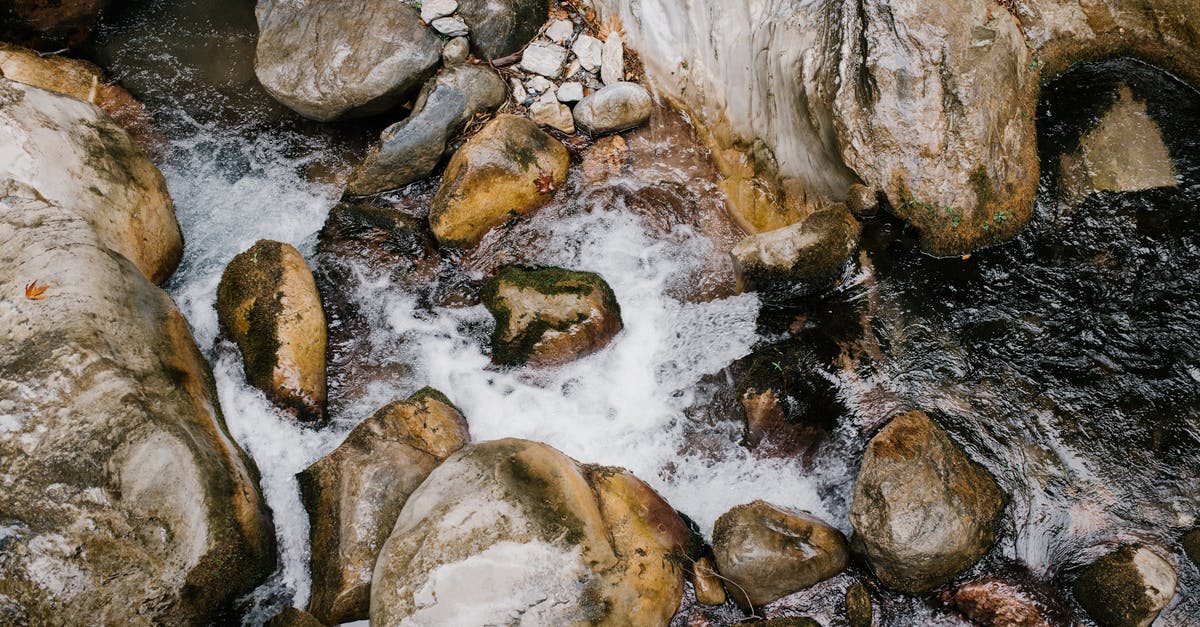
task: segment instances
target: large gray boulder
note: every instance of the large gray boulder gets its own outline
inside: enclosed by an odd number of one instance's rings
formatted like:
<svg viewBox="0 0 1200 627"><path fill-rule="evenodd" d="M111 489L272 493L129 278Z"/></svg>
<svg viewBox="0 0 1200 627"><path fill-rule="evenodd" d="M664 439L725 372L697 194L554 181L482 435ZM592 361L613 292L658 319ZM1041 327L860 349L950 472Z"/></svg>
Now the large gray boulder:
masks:
<svg viewBox="0 0 1200 627"><path fill-rule="evenodd" d="M1126 545L1098 559L1083 569L1073 587L1074 596L1094 620L1103 627L1149 627L1175 595L1178 577L1171 564L1154 551L1144 546L1130 546Z"/></svg>
<svg viewBox="0 0 1200 627"><path fill-rule="evenodd" d="M423 87L411 116L388 127L381 133L379 145L374 146L352 175L346 191L353 195L368 195L398 188L429 175L444 156L448 141L479 113L493 110L503 104L507 96L506 85L495 71L485 66L473 65L458 65L443 70Z"/></svg>
<svg viewBox="0 0 1200 627"><path fill-rule="evenodd" d="M36 189L9 179L0 182L0 281L8 293L0 309L0 477L4 477L0 507L0 624L207 624L219 621L235 599L256 587L275 567L274 532L258 488L256 469L226 432L209 370L175 304L91 224L95 216L48 199L58 188ZM28 299L18 290L35 279L49 289ZM115 169L120 156L94 150L93 158ZM128 219L116 206L108 217L116 224ZM12 103L12 92L0 87L0 102ZM56 183L88 187L90 180ZM76 136L88 137L86 126Z"/></svg>
<svg viewBox="0 0 1200 627"><path fill-rule="evenodd" d="M946 582L974 564L994 542L995 526L1004 507L1004 497L990 473L970 460L926 414L914 411L895 418L869 441L854 490L850 513L854 548L864 554L875 574L885 585L908 594L920 594Z"/></svg>
<svg viewBox="0 0 1200 627"><path fill-rule="evenodd" d="M457 13L465 22L469 28L472 50L480 58L489 61L514 53L524 47L538 32L548 16L548 4L540 0L459 0Z"/></svg>
<svg viewBox="0 0 1200 627"><path fill-rule="evenodd" d="M684 568L680 561L689 541L689 531L677 513L650 488L623 469L581 465L547 445L523 440L505 439L464 447L436 468L407 501L376 563L371 592L371 625L382 627L404 624L510 624L517 615L525 624L542 625L586 624L607 626L666 625L677 609L683 594Z"/></svg>
<svg viewBox="0 0 1200 627"><path fill-rule="evenodd" d="M411 96L435 70L441 58L441 46L439 38L421 23L417 10L397 0L371 0L350 5L319 0L258 0L255 14L260 28L254 69L264 88L276 99L305 117L320 121L370 115L385 112Z"/></svg>

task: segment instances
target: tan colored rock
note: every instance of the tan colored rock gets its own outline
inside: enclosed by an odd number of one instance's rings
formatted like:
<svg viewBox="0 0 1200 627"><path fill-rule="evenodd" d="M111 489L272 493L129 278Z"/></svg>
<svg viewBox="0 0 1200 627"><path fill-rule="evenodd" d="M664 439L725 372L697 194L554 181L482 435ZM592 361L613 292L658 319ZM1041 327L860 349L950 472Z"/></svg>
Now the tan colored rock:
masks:
<svg viewBox="0 0 1200 627"><path fill-rule="evenodd" d="M760 500L731 509L718 519L713 531L713 548L719 573L732 583L728 590L738 604L746 608L758 607L829 578L844 570L848 562L849 552L845 537L836 529L809 514L779 507Z"/></svg>
<svg viewBox="0 0 1200 627"><path fill-rule="evenodd" d="M0 476L5 477L0 512L5 527L0 572L0 624L68 624L75 625L208 624L221 621L236 599L256 588L276 567L274 532L258 487L256 468L227 433L207 363L196 346L187 323L170 298L125 257L111 249L92 223L98 216L47 200L47 194L15 181L0 181L0 284L6 287L0 317L0 406L5 408L0 438ZM21 286L36 279L48 288L40 301L21 297ZM116 204L109 209L110 229L121 231L129 214ZM69 197L79 192L58 189L59 195Z"/></svg>
<svg viewBox="0 0 1200 627"><path fill-rule="evenodd" d="M430 206L430 226L441 244L455 246L473 246L490 229L502 223L511 216L527 213L541 206L551 198L553 190L561 187L566 180L569 158L566 148L527 118L500 114L463 145L448 162L441 185Z"/></svg>
<svg viewBox="0 0 1200 627"><path fill-rule="evenodd" d="M863 583L856 581L846 590L845 599L845 615L850 627L871 627L873 623L874 610L870 594Z"/></svg>
<svg viewBox="0 0 1200 627"><path fill-rule="evenodd" d="M0 179L14 179L35 189L48 201L71 209L91 224L103 245L130 260L154 283L162 283L172 274L182 255L182 237L163 176L131 140L129 135L95 105L39 88L0 78Z"/></svg>
<svg viewBox="0 0 1200 627"><path fill-rule="evenodd" d="M1161 187L1174 187L1177 183L1173 163L1157 123L1148 115L1145 103L1135 100L1129 86L1121 85L1117 101L1101 118L1095 127L1080 139L1078 151L1062 155L1060 162L1060 193L1069 205L1078 205L1086 195L1094 191L1130 192Z"/></svg>
<svg viewBox="0 0 1200 627"><path fill-rule="evenodd" d="M953 593L953 604L974 623L982 627L1050 627L1051 623L1047 620L1038 604L1014 584L997 579L984 579L961 584Z"/></svg>
<svg viewBox="0 0 1200 627"><path fill-rule="evenodd" d="M786 227L749 236L736 244L730 252L741 291L757 291L764 300L786 301L804 297L828 288L834 284L858 249L862 227L845 207L839 204L813 213L801 221Z"/></svg>
<svg viewBox="0 0 1200 627"><path fill-rule="evenodd" d="M605 347L622 328L620 308L610 287L598 274L554 268L530 268L506 266L484 284L481 297L484 304L496 319L496 326L492 336L492 359L500 364L546 366L562 364L595 352Z"/></svg>
<svg viewBox="0 0 1200 627"><path fill-rule="evenodd" d="M262 390L274 403L305 421L324 420L326 396L326 355L327 333L324 314L313 276L302 255L290 244L261 240L247 250L234 257L224 271L217 293L217 312L222 328L242 351L247 382Z"/></svg>
<svg viewBox="0 0 1200 627"><path fill-rule="evenodd" d="M596 183L620 175L626 167L629 157L629 150L625 139L619 135L608 135L600 138L584 152L581 165L581 169L585 180L590 183Z"/></svg>
<svg viewBox="0 0 1200 627"><path fill-rule="evenodd" d="M403 401L390 403L358 425L338 448L297 475L302 497L310 517L312 594L307 611L325 624L338 624L368 618L371 577L380 550L407 499L438 464L469 441L467 421L444 395L427 387Z"/></svg>
<svg viewBox="0 0 1200 627"><path fill-rule="evenodd" d="M678 560L688 543L689 531L675 511L647 486L622 469L583 466L542 443L507 439L466 446L438 467L410 497L380 555L372 582L371 625L392 626L409 620L414 624L485 624L510 621L515 612L530 624L666 625L682 599L684 570Z"/></svg>
<svg viewBox="0 0 1200 627"><path fill-rule="evenodd" d="M696 561L693 567L693 573L692 580L697 602L704 605L715 606L723 606L727 599L726 592L711 560L706 556Z"/></svg>
<svg viewBox="0 0 1200 627"><path fill-rule="evenodd" d="M279 613L266 622L264 627L323 627L323 623L319 621L309 613L294 607L286 607Z"/></svg>

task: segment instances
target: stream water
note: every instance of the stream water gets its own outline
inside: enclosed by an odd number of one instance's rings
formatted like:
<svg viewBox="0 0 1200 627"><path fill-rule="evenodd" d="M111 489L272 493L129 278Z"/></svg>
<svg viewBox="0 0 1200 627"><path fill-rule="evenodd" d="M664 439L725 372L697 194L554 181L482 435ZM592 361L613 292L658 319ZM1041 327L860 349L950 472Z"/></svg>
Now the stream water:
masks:
<svg viewBox="0 0 1200 627"><path fill-rule="evenodd" d="M291 242L318 267L317 234L341 192L336 181L389 118L342 125L309 124L275 104L253 81L253 3L146 0L108 17L90 54L146 103L170 145L161 162L186 239L184 263L167 286L211 362L230 432L257 462L280 542L280 570L247 600L247 623L259 622L285 603L304 606L309 595L308 525L293 475L337 446L349 430L378 407L428 384L440 389L465 411L474 440L514 436L547 442L580 461L624 466L635 472L708 533L721 512L756 498L811 511L845 530L853 477L867 437L900 409L921 408L935 416L1011 495L999 545L975 570L1015 578L1060 596L1073 570L1118 541L1148 541L1169 551L1180 575L1180 592L1157 624L1187 626L1200 617L1200 571L1182 555L1178 539L1200 516L1200 299L1194 283L1200 260L1200 96L1147 66L1124 60L1082 67L1049 86L1039 112L1044 171L1054 172L1057 152L1071 147L1121 80L1130 85L1162 127L1177 167L1179 187L1126 194L1096 193L1070 211L1055 201L1056 179L1047 173L1034 223L1017 241L964 259L934 259L918 253L911 232L883 217L866 223L863 251L834 294L787 309L765 308L754 295L736 295L726 252L740 234L723 213L714 171L685 120L664 111L628 139L636 168L601 185L587 184L578 170L550 206L489 237L473 255L443 261L434 279L421 285L396 280L384 269L352 264L341 285L322 284L352 306L367 332L341 348L371 372L331 372L331 424L320 429L300 428L244 383L238 351L220 337L213 301L225 263L260 238ZM622 307L626 329L608 349L567 366L539 373L497 370L487 358L491 317L468 294L499 260L555 265L598 272L610 282ZM752 451L742 444L744 423L733 394L742 376L765 363L781 362L794 441L765 443ZM888 624L958 623L959 619L932 599L912 599L873 589ZM850 579L845 576L775 607L774 612L820 614L822 599ZM431 184L390 199L396 207L420 217ZM738 620L735 609L705 610L716 625Z"/></svg>

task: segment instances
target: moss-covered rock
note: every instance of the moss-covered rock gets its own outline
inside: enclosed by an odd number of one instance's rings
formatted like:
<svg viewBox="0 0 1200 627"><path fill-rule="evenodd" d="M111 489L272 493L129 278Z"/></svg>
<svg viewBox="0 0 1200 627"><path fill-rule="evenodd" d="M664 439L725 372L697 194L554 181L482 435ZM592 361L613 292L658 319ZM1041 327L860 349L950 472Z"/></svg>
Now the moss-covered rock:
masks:
<svg viewBox="0 0 1200 627"><path fill-rule="evenodd" d="M506 365L527 364L541 366L561 364L595 352L606 346L622 327L619 305L610 287L598 274L554 268L532 268L507 265L483 285L482 301L495 318L496 324L492 337L493 360Z"/></svg>
<svg viewBox="0 0 1200 627"><path fill-rule="evenodd" d="M731 509L716 521L713 534L713 548L717 567L722 576L734 584L727 589L738 604L747 608L758 607L836 575L846 567L849 553L845 537L838 530L809 514L778 507L760 500Z"/></svg>
<svg viewBox="0 0 1200 627"><path fill-rule="evenodd" d="M436 468L407 501L376 563L371 594L371 625L505 623L517 614L530 624L666 625L682 599L685 574L682 561L691 534L679 515L649 487L622 469L580 465L547 445L523 440L506 439L466 446ZM488 586L478 585L485 575Z"/></svg>
<svg viewBox="0 0 1200 627"><path fill-rule="evenodd" d="M217 293L217 312L222 329L241 349L247 381L263 391L274 403L305 421L318 421L324 419L326 396L326 327L324 314L313 276L301 254L292 245L261 239L254 246L234 257L224 271Z"/></svg>
<svg viewBox="0 0 1200 627"><path fill-rule="evenodd" d="M489 230L513 216L529 212L549 201L555 189L560 188L566 180L569 163L569 153L561 143L544 132L530 119L512 115L499 115L459 148L447 165L440 188L431 202L429 220L435 236L444 245L466 247L474 245Z"/></svg>
<svg viewBox="0 0 1200 627"><path fill-rule="evenodd" d="M767 301L787 301L813 294L833 285L858 248L861 228L859 223L844 206L839 204L813 213L801 221L786 227L746 237L733 248L731 252L741 291L756 291Z"/></svg>
<svg viewBox="0 0 1200 627"><path fill-rule="evenodd" d="M338 448L297 475L302 497L310 518L312 590L308 611L324 623L335 624L367 619L369 613L370 583L376 559L408 497L439 463L470 440L466 419L442 393L427 387L404 400L390 403L359 424Z"/></svg>
<svg viewBox="0 0 1200 627"><path fill-rule="evenodd" d="M1004 497L991 474L968 458L925 413L913 411L895 418L869 441L854 490L850 514L855 549L866 557L877 577L887 586L908 594L920 594L949 581L984 556L995 540L995 526L1004 508Z"/></svg>
<svg viewBox="0 0 1200 627"><path fill-rule="evenodd" d="M1092 619L1103 627L1148 627L1170 602L1176 591L1177 576L1171 564L1155 552L1144 546L1122 546L1117 550L1098 559L1083 569L1073 586L1074 596Z"/></svg>
<svg viewBox="0 0 1200 627"><path fill-rule="evenodd" d="M866 587L863 583L856 581L846 589L844 603L846 620L850 627L870 627L873 623L873 606L870 594Z"/></svg>

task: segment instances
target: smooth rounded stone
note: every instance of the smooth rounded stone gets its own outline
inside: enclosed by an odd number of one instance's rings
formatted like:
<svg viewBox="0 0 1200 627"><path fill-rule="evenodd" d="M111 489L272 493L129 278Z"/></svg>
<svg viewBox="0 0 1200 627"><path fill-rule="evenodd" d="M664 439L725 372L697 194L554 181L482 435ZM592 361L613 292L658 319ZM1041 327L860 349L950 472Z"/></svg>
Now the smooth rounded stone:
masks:
<svg viewBox="0 0 1200 627"><path fill-rule="evenodd" d="M605 85L613 85L624 81L624 50L621 36L614 32L608 35L604 42L601 53L601 64L600 73L601 79Z"/></svg>
<svg viewBox="0 0 1200 627"><path fill-rule="evenodd" d="M1174 596L1177 583L1177 575L1170 563L1148 547L1127 545L1098 559L1083 569L1073 586L1074 596L1092 619L1103 627L1149 627Z"/></svg>
<svg viewBox="0 0 1200 627"><path fill-rule="evenodd" d="M981 627L1051 627L1051 623L1045 618L1039 605L1016 585L999 579L985 579L961 584L954 592L952 599L955 606L975 624Z"/></svg>
<svg viewBox="0 0 1200 627"><path fill-rule="evenodd" d="M443 17L435 20L429 25L437 32L448 37L464 37L468 35L469 30L462 18L455 16L450 17Z"/></svg>
<svg viewBox="0 0 1200 627"><path fill-rule="evenodd" d="M259 492L257 470L226 430L209 366L195 344L188 323L169 297L97 232L91 207L59 205L48 193L13 180L0 181L0 283L13 291L35 279L48 287L41 301L7 296L0 312L0 405L6 414L0 436L0 474L3 478L3 557L0 561L0 624L61 625L192 625L221 623L237 599L253 590L276 568L274 534L268 510ZM131 229L133 217L115 202L100 220L116 230ZM14 91L0 86L0 101L11 107ZM87 188L90 180L57 183ZM55 112L46 109L41 120L53 123ZM87 192L58 189L67 197Z"/></svg>
<svg viewBox="0 0 1200 627"><path fill-rule="evenodd" d="M626 130L642 125L648 120L653 109L653 101L647 89L635 83L619 82L609 85L591 94L578 103L574 110L575 122L578 127L591 134L603 134Z"/></svg>
<svg viewBox="0 0 1200 627"><path fill-rule="evenodd" d="M6 0L0 7L0 39L50 50L66 47L75 48L86 42L99 21L101 13L111 4L113 0Z"/></svg>
<svg viewBox="0 0 1200 627"><path fill-rule="evenodd" d="M256 76L271 96L303 116L319 121L325 121L383 113L404 101L434 72L441 57L441 42L431 30L422 25L416 9L395 0L369 0L350 11L340 3L315 0L257 0L256 15L260 30L255 63Z"/></svg>
<svg viewBox="0 0 1200 627"><path fill-rule="evenodd" d="M624 469L582 465L544 444L513 438L465 446L436 468L407 501L378 559L372 584L371 625L382 627L404 624L509 624L515 615L530 625L667 625L682 600L685 573L679 561L690 541L690 531L676 512L651 489Z"/></svg>
<svg viewBox="0 0 1200 627"><path fill-rule="evenodd" d="M533 39L547 19L549 10L548 3L542 0L459 0L458 15L463 18L470 29L472 48L477 57L489 61L517 52Z"/></svg>
<svg viewBox="0 0 1200 627"><path fill-rule="evenodd" d="M1004 509L1004 497L991 474L968 458L939 426L923 413L915 410L892 419L867 445L853 494L850 515L855 551L865 556L877 578L887 586L907 594L920 594L947 582L977 562L988 551L995 539L995 526Z"/></svg>
<svg viewBox="0 0 1200 627"><path fill-rule="evenodd" d="M834 205L813 213L797 223L775 230L748 236L735 245L731 253L740 291L758 291L761 297L769 301L786 301L808 296L831 287L837 280L857 250L860 242L861 226L843 205Z"/></svg>
<svg viewBox="0 0 1200 627"><path fill-rule="evenodd" d="M1103 114L1096 126L1080 139L1077 150L1060 157L1060 194L1069 205L1077 207L1089 193L1096 191L1129 192L1162 187L1176 187L1177 181L1174 166L1158 125L1148 114L1145 103L1135 99L1129 87L1121 84L1117 100L1109 110Z"/></svg>
<svg viewBox="0 0 1200 627"><path fill-rule="evenodd" d="M49 202L72 209L91 224L103 245L130 260L154 283L162 283L172 274L182 255L182 237L163 175L133 143L129 135L96 105L0 77L0 180L13 179L38 190Z"/></svg>
<svg viewBox="0 0 1200 627"><path fill-rule="evenodd" d="M556 91L556 96L559 101L566 103L578 102L584 98L584 92L582 83L575 81L569 81L561 84Z"/></svg>
<svg viewBox="0 0 1200 627"><path fill-rule="evenodd" d="M845 202L845 204L852 214L859 218L867 218L875 216L879 210L879 202L875 191L864 185L856 183L849 186Z"/></svg>
<svg viewBox="0 0 1200 627"><path fill-rule="evenodd" d="M733 584L726 589L739 605L747 608L758 607L832 577L846 568L849 552L845 537L838 530L809 514L780 507L759 500L735 507L717 519L713 533L713 549L718 572Z"/></svg>
<svg viewBox="0 0 1200 627"><path fill-rule="evenodd" d="M302 498L310 519L312 590L308 611L323 623L338 624L368 618L371 580L377 557L407 499L436 466L470 440L467 420L443 394L427 387L406 399L388 404L354 428L338 448L297 475Z"/></svg>
<svg viewBox="0 0 1200 627"><path fill-rule="evenodd" d="M427 23L431 23L435 20L444 17L452 15L458 8L458 4L457 0L423 0L420 5L420 16L421 20Z"/></svg>
<svg viewBox="0 0 1200 627"><path fill-rule="evenodd" d="M602 63L602 59L603 43L598 39L586 34L580 34L571 46L571 50L576 56L582 68L589 72L596 72L600 70Z"/></svg>
<svg viewBox="0 0 1200 627"><path fill-rule="evenodd" d="M574 33L574 26L570 20L562 19L557 19L550 22L544 32L545 36L556 44L564 44L571 38Z"/></svg>
<svg viewBox="0 0 1200 627"><path fill-rule="evenodd" d="M622 328L620 309L612 290L604 279L597 274L550 267L536 268L505 266L485 282L481 294L482 302L497 321L492 336L492 358L497 363L507 365L551 366L569 362L603 349Z"/></svg>
<svg viewBox="0 0 1200 627"><path fill-rule="evenodd" d="M530 118L537 124L554 128L566 134L573 134L575 130L572 113L570 108L553 97L548 98L544 97L530 105Z"/></svg>
<svg viewBox="0 0 1200 627"><path fill-rule="evenodd" d="M727 598L721 579L709 558L703 557L696 561L693 567L693 575L692 580L697 603L712 606L721 606L726 602Z"/></svg>
<svg viewBox="0 0 1200 627"><path fill-rule="evenodd" d="M455 37L445 44L442 53L443 61L444 65L455 65L464 63L468 58L470 53L469 40L465 37Z"/></svg>
<svg viewBox="0 0 1200 627"><path fill-rule="evenodd" d="M412 113L404 120L387 127L380 135L380 142L371 148L363 162L355 170L345 191L352 195L368 195L396 189L430 175L443 158L449 141L477 114L491 111L503 104L507 96L504 82L495 71L485 66L465 64L444 68L423 87Z"/></svg>
<svg viewBox="0 0 1200 627"><path fill-rule="evenodd" d="M241 349L247 381L264 392L271 401L304 421L322 421L325 416L326 390L326 352L327 334L324 313L312 273L302 255L291 244L260 240L249 249L235 256L226 267L218 287L216 307L221 328Z"/></svg>
<svg viewBox="0 0 1200 627"><path fill-rule="evenodd" d="M538 41L531 44L524 49L519 65L520 69L552 79L560 78L567 53L566 49L556 44Z"/></svg>
<svg viewBox="0 0 1200 627"><path fill-rule="evenodd" d="M294 607L286 607L280 612L265 623L263 627L324 627L323 623L309 613Z"/></svg>
<svg viewBox="0 0 1200 627"><path fill-rule="evenodd" d="M1200 567L1200 528L1186 533L1183 539L1183 544L1186 555L1195 563Z"/></svg>
<svg viewBox="0 0 1200 627"><path fill-rule="evenodd" d="M551 198L553 191L565 184L570 155L562 144L538 128L537 124L527 118L511 115L498 115L465 143L451 158L445 170L440 188L430 203L429 225L441 244L456 247L474 246L488 230L502 223L514 214L520 215L538 208Z"/></svg>
<svg viewBox="0 0 1200 627"><path fill-rule="evenodd" d="M844 600L846 620L850 627L871 627L873 623L873 605L870 594L863 583L857 581L847 588Z"/></svg>

